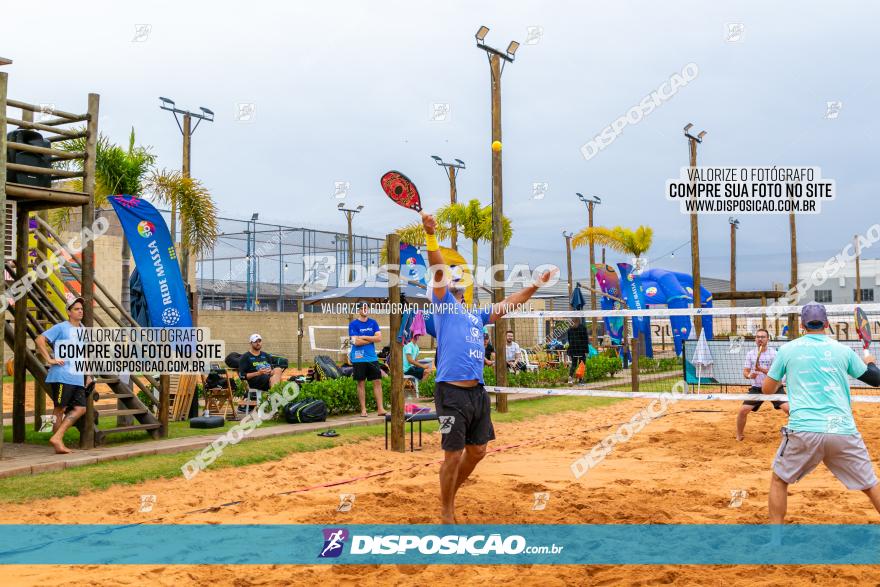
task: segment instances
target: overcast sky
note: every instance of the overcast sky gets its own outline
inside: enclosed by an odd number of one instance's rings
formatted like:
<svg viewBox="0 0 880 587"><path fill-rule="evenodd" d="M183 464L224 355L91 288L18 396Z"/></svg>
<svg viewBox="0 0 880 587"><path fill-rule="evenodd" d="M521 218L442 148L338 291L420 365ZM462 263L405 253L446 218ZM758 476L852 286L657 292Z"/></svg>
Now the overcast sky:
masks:
<svg viewBox="0 0 880 587"><path fill-rule="evenodd" d="M215 122L201 125L193 139L192 172L210 188L224 216L243 218L256 212L273 222L338 230L345 228L333 191L336 181L351 182L347 204L366 206L355 222L357 232L379 237L416 217L389 203L377 180L387 169L399 169L416 181L427 209L448 202L448 179L428 156L463 159L468 167L459 176L459 198L491 202L489 70L485 54L476 48L473 35L482 23L492 28L486 42L502 48L515 39L523 45L503 73L504 209L515 230L507 261L565 265L563 229L576 231L586 225L586 210L574 192L600 195L596 224L653 227L655 238L648 259L660 257L689 240L688 218L662 196L665 179L676 177L689 156L681 127L690 121L709 132L698 153L701 165L816 165L837 182L838 200L825 204L822 215L799 217L800 260L824 260L877 220L878 150L877 9L873 4L848 2L447 2L338 1L310 2L87 2L80 5L47 0L34 9L9 10L0 27L0 56L10 58L10 96L83 112L88 91L101 94L101 130L120 143L134 125L139 143L152 146L162 167L180 167L180 134L169 113L158 109L160 94L193 111L204 105L217 113ZM788 280L788 216L742 216L738 252L738 287L762 288ZM589 162L579 148L689 62L697 63L699 76ZM702 275L727 278L729 269L728 215L700 217ZM689 247L650 263L654 266L690 272ZM587 275L587 249L574 252L575 274ZM447 121L432 120L433 104L449 104ZM254 104L251 121L237 120L242 104ZM549 189L541 200L533 196L533 184L547 182ZM836 118L826 116L828 101L842 102ZM540 27L541 36L528 45L529 27ZM731 41L729 24L743 25ZM626 260L609 253L610 262Z"/></svg>

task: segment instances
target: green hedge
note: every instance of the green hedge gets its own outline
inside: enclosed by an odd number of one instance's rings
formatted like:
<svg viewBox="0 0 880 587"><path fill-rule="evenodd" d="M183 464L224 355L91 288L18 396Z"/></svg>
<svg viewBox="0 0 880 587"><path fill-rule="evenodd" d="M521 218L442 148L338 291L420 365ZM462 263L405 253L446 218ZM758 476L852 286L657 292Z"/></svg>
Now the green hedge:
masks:
<svg viewBox="0 0 880 587"><path fill-rule="evenodd" d="M676 357L656 359L645 357L639 357L639 372L651 373L675 370L681 370L682 365L681 358Z"/></svg>
<svg viewBox="0 0 880 587"><path fill-rule="evenodd" d="M524 372L510 373L508 377L508 386L515 387L554 387L567 385L569 371L566 365L553 368L547 368ZM615 374L622 369L622 362L618 356L611 357L598 355L589 358L586 362L584 381L597 381ZM431 372L421 383L419 387L420 396L427 397L433 397L435 382L435 372ZM493 368L488 367L484 369L484 380L486 385L495 385L495 374Z"/></svg>
<svg viewBox="0 0 880 587"><path fill-rule="evenodd" d="M319 399L325 402L331 415L356 413L360 411L356 383L351 377L343 377L336 379L328 379L307 383L301 387L299 399ZM542 369L532 372L520 372L509 375L508 385L514 387L556 387L566 385L568 380L568 367L561 366L556 368ZM595 356L587 360L584 381L594 381L603 379L623 369L619 357ZM425 377L419 386L420 397L433 398L436 372L432 372ZM389 378L382 378L383 398L386 409L390 409L391 395L391 382ZM372 391L372 382L366 382L366 401L368 411L375 412L377 408ZM484 368L485 385L495 385L494 369ZM286 382L281 382L272 391L280 390ZM279 411L278 418L283 418Z"/></svg>
<svg viewBox="0 0 880 587"><path fill-rule="evenodd" d="M327 379L306 383L301 387L298 399L319 399L325 402L331 415L347 414L361 412L357 394L357 383L350 377L341 377L336 379ZM382 378L383 400L386 409L390 409L391 395L391 382L389 378ZM373 392L372 382L366 382L366 402L368 411L375 412L377 408ZM282 381L278 386L284 386Z"/></svg>

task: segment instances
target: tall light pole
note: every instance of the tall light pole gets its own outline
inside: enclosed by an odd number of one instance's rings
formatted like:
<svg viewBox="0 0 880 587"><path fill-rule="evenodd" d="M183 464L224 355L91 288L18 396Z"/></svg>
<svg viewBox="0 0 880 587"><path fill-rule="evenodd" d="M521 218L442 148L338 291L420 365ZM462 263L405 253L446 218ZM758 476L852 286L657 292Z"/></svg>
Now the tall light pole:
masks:
<svg viewBox="0 0 880 587"><path fill-rule="evenodd" d="M246 284L246 300L245 309L249 311L254 311L256 304L258 284L257 283L257 264L259 260L256 254L256 238L258 213L253 213L251 219L247 222L246 236L247 250L246 257L247 261Z"/></svg>
<svg viewBox="0 0 880 587"><path fill-rule="evenodd" d="M854 299L854 303L861 303L862 301L861 281L860 266L860 249L859 236L855 234L854 239L855 261L856 289Z"/></svg>
<svg viewBox="0 0 880 587"><path fill-rule="evenodd" d="M454 163L450 163L444 162L439 156L433 155L430 157L440 166L444 168L448 177L450 184L450 203L454 205L457 201L457 188L456 184L457 170L466 168L465 163L459 159L454 159ZM454 223L452 227L451 244L451 248L457 251L457 227Z"/></svg>
<svg viewBox="0 0 880 587"><path fill-rule="evenodd" d="M690 216L691 246L693 288L693 308L701 308L700 260L699 253L698 217L695 209ZM688 123L684 128L684 134L689 143L689 164L692 168L696 167L697 161L697 145L701 143L707 132L702 130L697 136L690 134L690 129L695 125ZM702 329L702 323L701 316L697 314L693 318L695 333L698 338L701 333Z"/></svg>
<svg viewBox="0 0 880 587"><path fill-rule="evenodd" d="M573 292L573 279L571 257L571 239L574 234L563 230L562 234L565 240L566 252L568 287L568 292L569 300L571 299Z"/></svg>
<svg viewBox="0 0 880 587"><path fill-rule="evenodd" d="M191 138L201 121L214 122L214 112L207 108L200 107L201 114L177 108L174 101L168 98L160 97L160 109L172 112L183 137L182 176L186 178L190 178L191 160ZM182 268L182 276L191 300L194 324L195 324L198 305L196 297L193 293L194 277L195 270L190 271L190 255L189 244L186 231L182 230L182 242L180 263ZM176 241L176 214L175 203L172 201L171 219L171 234L172 246ZM182 211L181 210L181 228L185 225ZM194 127L190 122L194 117L197 121ZM182 121L178 118L178 114L182 114Z"/></svg>
<svg viewBox="0 0 880 587"><path fill-rule="evenodd" d="M738 230L740 221L731 216L728 220L730 225L730 290L732 294L736 291L736 231ZM737 319L736 315L731 315L730 319L732 335L736 336L737 332ZM736 299L732 295L731 300L731 307L736 307Z"/></svg>
<svg viewBox="0 0 880 587"><path fill-rule="evenodd" d="M348 238L348 253L349 275L348 280L350 284L354 279L354 257L353 234L352 222L355 214L360 213L365 206L361 205L354 209L345 208L343 203L339 203L337 207L339 211L343 212L345 215L347 220Z"/></svg>
<svg viewBox="0 0 880 587"><path fill-rule="evenodd" d="M492 266L498 268L503 267L504 261L503 236L502 155L501 107L501 78L504 63L513 62L519 43L512 40L504 52L485 44L485 38L489 31L489 27L481 26L475 35L477 47L486 52L490 67L491 96L492 182ZM500 303L504 298L504 269L495 269L492 275L493 303ZM495 348L502 352L506 346L505 329L506 320L502 320L495 324ZM505 361L496 361L495 367L496 381L499 386L507 386L507 366ZM497 410L502 413L507 411L507 394L498 394L496 402Z"/></svg>
<svg viewBox="0 0 880 587"><path fill-rule="evenodd" d="M592 267L595 263L594 240L591 235L589 239L589 258L590 268L589 266L590 282L591 310L597 310L595 293L596 287L595 274ZM588 213L588 226L591 230L594 226L593 220L594 206L602 203L600 197L594 196L586 197L580 193L576 193L579 199L587 205ZM594 316L591 320L592 335L595 341L598 341L597 320ZM603 264L604 262L604 251L603 253Z"/></svg>

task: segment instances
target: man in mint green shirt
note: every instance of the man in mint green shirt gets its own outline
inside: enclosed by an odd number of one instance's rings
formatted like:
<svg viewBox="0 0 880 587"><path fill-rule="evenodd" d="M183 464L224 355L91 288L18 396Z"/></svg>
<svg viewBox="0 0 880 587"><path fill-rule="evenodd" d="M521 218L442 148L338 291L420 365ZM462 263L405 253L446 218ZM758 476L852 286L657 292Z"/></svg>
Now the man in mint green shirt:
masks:
<svg viewBox="0 0 880 587"><path fill-rule="evenodd" d="M761 388L764 394L774 394L779 387L782 377L786 378L790 408L788 426L782 428L783 439L774 461L769 498L770 523L782 524L786 513L788 485L798 481L812 471L821 461L849 489L863 491L880 513L880 487L864 442L855 425L851 408L849 377L856 378L875 387L880 386L880 369L876 368L874 356L861 357L852 349L825 335L828 321L824 305L812 302L802 307L801 320L806 335L784 345L779 349Z"/></svg>
<svg viewBox="0 0 880 587"><path fill-rule="evenodd" d="M429 358L426 362L418 360L418 355L420 351L417 341L419 335L417 335L406 343L403 348L403 374L414 377L420 381L424 378L426 371L433 371L433 362Z"/></svg>

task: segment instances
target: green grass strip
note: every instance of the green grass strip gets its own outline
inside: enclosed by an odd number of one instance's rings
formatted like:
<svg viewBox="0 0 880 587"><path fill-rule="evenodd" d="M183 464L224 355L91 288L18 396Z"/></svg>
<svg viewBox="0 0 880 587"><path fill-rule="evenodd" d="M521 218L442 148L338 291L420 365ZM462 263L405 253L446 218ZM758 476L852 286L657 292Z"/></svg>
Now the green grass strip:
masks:
<svg viewBox="0 0 880 587"><path fill-rule="evenodd" d="M155 479L181 477L181 466L201 451L201 449L174 454L141 456L123 460L111 461L45 473L0 479L0 503L21 503L35 500L79 495L84 491L103 490L115 485L133 485ZM223 453L208 469L217 470L229 467L238 467L280 460L293 453L305 453L359 442L384 435L384 425L372 425L338 429L341 436L334 438L319 437L316 432L247 441L225 448ZM493 413L493 421L498 423L517 422L541 416L573 411L579 411L611 405L619 399L557 396L509 403L509 411L503 414ZM422 429L426 433L436 432L437 422L425 422ZM296 487L279 487L280 491Z"/></svg>

